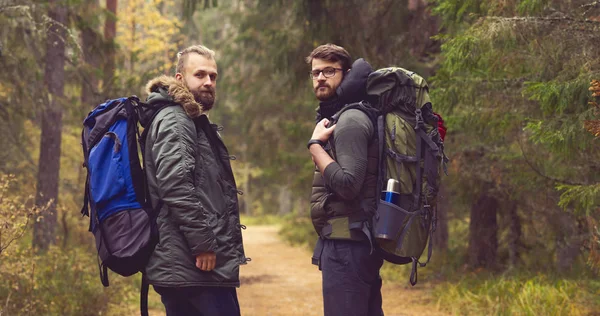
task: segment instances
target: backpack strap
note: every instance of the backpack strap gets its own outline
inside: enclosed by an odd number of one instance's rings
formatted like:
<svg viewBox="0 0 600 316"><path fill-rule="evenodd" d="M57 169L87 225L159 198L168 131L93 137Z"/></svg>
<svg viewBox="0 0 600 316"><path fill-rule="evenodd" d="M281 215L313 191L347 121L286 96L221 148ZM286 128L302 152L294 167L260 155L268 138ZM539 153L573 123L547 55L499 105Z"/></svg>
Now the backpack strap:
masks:
<svg viewBox="0 0 600 316"><path fill-rule="evenodd" d="M424 263L420 263L416 257L411 257L412 262L410 278L410 283L412 286L416 285L416 284L418 280L418 275L417 270L419 266L421 267L425 267L430 260L432 253L432 246L433 232L435 231L435 227L430 230L430 233L428 245L428 254L427 261Z"/></svg>
<svg viewBox="0 0 600 316"><path fill-rule="evenodd" d="M85 140L85 126L82 130L81 137L81 141L84 157L83 167L85 167L87 171L85 186L83 206L82 205L81 214L84 216L89 216L89 180L88 157L88 151L87 144ZM90 232L91 230L91 223L90 225Z"/></svg>
<svg viewBox="0 0 600 316"><path fill-rule="evenodd" d="M374 245L368 220L362 220L352 221L350 217L337 217L334 222L330 222L321 229L320 239L334 239L357 240L357 241L367 239L371 246L370 254L372 254L374 249ZM317 248L315 248L315 252L313 255L313 264L317 254ZM342 224L345 232L340 233ZM335 237L330 237L335 233ZM321 252L322 248L318 251Z"/></svg>
<svg viewBox="0 0 600 316"><path fill-rule="evenodd" d="M83 206L81 210L82 216L86 216L90 217L89 226L87 231L92 232L93 227L92 214L91 216L89 205L90 201L89 196L90 189L89 180L90 182L89 170L86 177L85 187L84 198Z"/></svg>
<svg viewBox="0 0 600 316"><path fill-rule="evenodd" d="M417 269L417 265L418 261L417 258L413 257L411 257L412 263L410 278L410 282L411 286L417 285L416 284L418 280Z"/></svg>
<svg viewBox="0 0 600 316"><path fill-rule="evenodd" d="M313 252L312 260L312 264L318 266L320 271L321 269L321 257L324 247L324 243L323 238L319 236Z"/></svg>
<svg viewBox="0 0 600 316"><path fill-rule="evenodd" d="M81 210L81 214L84 216L89 216L89 170L86 177L84 196L84 198L83 205Z"/></svg>
<svg viewBox="0 0 600 316"><path fill-rule="evenodd" d="M100 277L102 283L104 287L108 287L109 286L108 273L107 267L101 262L99 254L97 256L97 261L99 269Z"/></svg>
<svg viewBox="0 0 600 316"><path fill-rule="evenodd" d="M359 101L361 102L351 103L344 106L336 113L331 117L331 123L333 124L337 123L341 115L347 110L356 109L360 110L366 114L372 122L375 127L376 122L379 112L377 109L373 108L369 102L363 101Z"/></svg>
<svg viewBox="0 0 600 316"><path fill-rule="evenodd" d="M146 274L142 271L142 281L140 291L140 312L141 316L148 316L149 314L148 309L148 305L149 283Z"/></svg>
<svg viewBox="0 0 600 316"><path fill-rule="evenodd" d="M435 224L434 227L433 226L431 230L430 228L430 233L428 245L428 252L427 261L424 263L419 263L421 267L425 267L430 260L432 255L433 241L433 234L435 230Z"/></svg>
<svg viewBox="0 0 600 316"><path fill-rule="evenodd" d="M145 170L145 143L150 126L155 118L161 111L167 107L177 105L177 103L171 102L167 102L155 107L154 106L154 110L143 131L140 135L139 130L136 125L136 131L140 148L142 160L142 166L143 182L145 201L152 211L151 218L154 222L158 216L158 214L164 203L162 199L159 199L156 207L154 209L150 204L150 194L148 185L147 176ZM139 117L140 110L142 111L141 107L153 107L145 103L138 102L134 104Z"/></svg>
<svg viewBox="0 0 600 316"><path fill-rule="evenodd" d="M422 169L420 166L420 162L423 157L422 143L423 139L421 132L423 132L424 127L424 123L419 109L417 109L417 116L416 114L417 122L415 127L416 141L416 156L418 159L416 167L416 181L415 186L413 189L413 199L414 197L413 206L417 208L420 204L420 199L422 188Z"/></svg>
<svg viewBox="0 0 600 316"><path fill-rule="evenodd" d="M378 145L379 149L378 152L379 156L378 157L378 170L379 170L377 182L377 192L381 192L382 190L385 173L386 173L384 161L385 135L385 128L384 115L380 115L377 119L377 127L376 132L377 130Z"/></svg>
<svg viewBox="0 0 600 316"><path fill-rule="evenodd" d="M419 164L423 158L425 164L424 167L426 173L427 171L427 167L431 168L431 162L427 165L427 155L424 155L423 146L424 141L428 147L428 150L431 150L435 152L439 152L439 147L431 139L425 132L425 124L422 115L421 110L417 108L416 113L416 124L415 128L416 140L416 155L418 159L418 163L416 167L416 183L415 187L413 191L414 203L413 205L417 206L420 205L420 197L422 193L422 173L423 171Z"/></svg>
<svg viewBox="0 0 600 316"><path fill-rule="evenodd" d="M350 230L359 230L363 232L367 238L369 242L370 246L370 255L372 255L374 250L374 245L373 240L371 235L371 231L367 220L362 222L355 222L350 224L349 227Z"/></svg>
<svg viewBox="0 0 600 316"><path fill-rule="evenodd" d="M142 154L142 158L144 156L145 152L144 153L145 147L145 139L147 138L147 134L153 121L158 114L164 109L170 106L174 106L179 104L172 102L168 102L162 103L158 106L154 106L144 103L138 102L136 106L138 113L143 109L140 108L154 108L152 114L150 118L146 124L147 124L140 136L138 132L138 140Z"/></svg>

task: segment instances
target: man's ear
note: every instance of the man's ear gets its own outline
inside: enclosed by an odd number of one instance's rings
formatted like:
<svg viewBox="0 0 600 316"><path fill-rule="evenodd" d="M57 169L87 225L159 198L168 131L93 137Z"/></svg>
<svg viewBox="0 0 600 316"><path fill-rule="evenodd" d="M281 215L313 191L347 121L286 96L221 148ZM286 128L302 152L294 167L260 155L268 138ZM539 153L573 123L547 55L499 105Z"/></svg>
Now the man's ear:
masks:
<svg viewBox="0 0 600 316"><path fill-rule="evenodd" d="M183 80L183 75L180 73L176 73L175 76L176 80L181 81Z"/></svg>

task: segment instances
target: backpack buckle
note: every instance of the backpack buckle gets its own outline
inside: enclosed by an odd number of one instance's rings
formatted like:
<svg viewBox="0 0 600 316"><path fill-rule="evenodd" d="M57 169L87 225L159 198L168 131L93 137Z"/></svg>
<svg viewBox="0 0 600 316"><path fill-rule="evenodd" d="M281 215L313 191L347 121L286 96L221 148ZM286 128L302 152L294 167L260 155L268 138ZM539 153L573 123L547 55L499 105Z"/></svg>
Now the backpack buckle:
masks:
<svg viewBox="0 0 600 316"><path fill-rule="evenodd" d="M422 112L420 109L416 109L415 111L415 115L416 123L415 130L419 129L420 128L424 127L424 121L423 117Z"/></svg>
<svg viewBox="0 0 600 316"><path fill-rule="evenodd" d="M426 221L429 217L431 210L430 212L431 208L431 205L427 204L424 204L423 207L424 213L423 211L423 216Z"/></svg>
<svg viewBox="0 0 600 316"><path fill-rule="evenodd" d="M128 99L137 105L137 103L141 102L140 101L140 99L135 95L133 95L128 98Z"/></svg>

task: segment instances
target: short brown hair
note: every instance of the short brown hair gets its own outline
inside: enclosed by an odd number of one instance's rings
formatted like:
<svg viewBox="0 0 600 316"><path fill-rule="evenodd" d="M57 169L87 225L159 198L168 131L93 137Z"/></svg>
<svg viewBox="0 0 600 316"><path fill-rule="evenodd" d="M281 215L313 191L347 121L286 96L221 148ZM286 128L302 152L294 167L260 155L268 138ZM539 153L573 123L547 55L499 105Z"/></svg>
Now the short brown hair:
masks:
<svg viewBox="0 0 600 316"><path fill-rule="evenodd" d="M351 57L349 53L342 47L331 43L326 43L328 44L321 45L314 49L305 59L308 64L312 64L313 59L322 59L331 62L341 62L341 65L344 71L351 68Z"/></svg>
<svg viewBox="0 0 600 316"><path fill-rule="evenodd" d="M187 57L190 53L196 53L210 60L214 60L215 55L214 51L202 45L195 45L188 47L181 51L177 53L177 60L176 73L184 73L184 68Z"/></svg>

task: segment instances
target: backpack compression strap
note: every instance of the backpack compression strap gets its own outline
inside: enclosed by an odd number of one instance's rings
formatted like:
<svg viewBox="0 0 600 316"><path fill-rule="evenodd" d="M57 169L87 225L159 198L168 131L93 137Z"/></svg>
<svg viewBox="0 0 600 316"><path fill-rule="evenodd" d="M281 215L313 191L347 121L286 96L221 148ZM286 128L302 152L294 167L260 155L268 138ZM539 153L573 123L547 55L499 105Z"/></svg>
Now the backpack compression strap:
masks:
<svg viewBox="0 0 600 316"><path fill-rule="evenodd" d="M83 206L82 205L81 214L84 216L88 215L89 217L89 181L88 158L88 150L85 139L84 138L85 126L82 130L81 137L81 141L84 157L83 167L85 167L87 171L85 186ZM90 225L90 232L91 230L91 223Z"/></svg>
<svg viewBox="0 0 600 316"><path fill-rule="evenodd" d="M149 283L147 279L146 275L143 271L142 274L142 280L140 292L140 310L141 316L147 316L149 315L148 308L148 301L149 287Z"/></svg>
<svg viewBox="0 0 600 316"><path fill-rule="evenodd" d="M430 178L429 174L434 166L434 162L427 158L429 155L423 155L423 142L425 142L427 146L426 150L430 150L435 152L439 152L439 147L429 138L425 132L423 116L420 109L416 109L416 124L415 128L416 140L416 153L419 158L419 160L424 159L424 170L429 179ZM410 278L410 282L413 287L418 282L417 266L425 267L430 260L432 253L432 245L433 233L435 229L435 224L432 224L433 226L430 231L428 250L428 257L426 263L420 263L416 257L411 257L412 261L412 266ZM416 186L413 191L414 201L414 205L420 205L420 197L422 193L422 172L421 167L417 164L416 173ZM424 208L417 213L425 212L426 217L430 213L429 211L430 207L425 195L425 203ZM399 241L400 245L404 237L404 231ZM409 227L414 217L414 215L406 226Z"/></svg>
<svg viewBox="0 0 600 316"><path fill-rule="evenodd" d="M411 257L412 263L410 279L410 282L412 286L416 285L417 281L417 270L418 266L423 267L425 267L430 260L432 253L432 245L433 233L435 230L435 224L432 225L434 226L430 231L430 233L428 245L428 252L427 261L424 263L420 263L416 257ZM435 216L433 221L434 223L435 221Z"/></svg>

